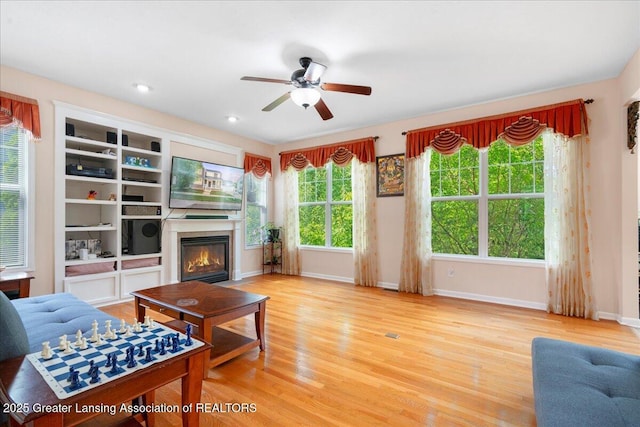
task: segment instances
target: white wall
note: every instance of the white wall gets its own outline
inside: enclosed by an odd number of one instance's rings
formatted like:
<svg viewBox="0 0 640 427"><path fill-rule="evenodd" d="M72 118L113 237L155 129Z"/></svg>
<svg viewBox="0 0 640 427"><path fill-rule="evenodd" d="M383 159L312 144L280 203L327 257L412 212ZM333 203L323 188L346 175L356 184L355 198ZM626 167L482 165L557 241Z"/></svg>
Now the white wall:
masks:
<svg viewBox="0 0 640 427"><path fill-rule="evenodd" d="M626 164L631 155L625 150L626 124L622 123L622 108L626 100L620 94L622 86L640 88L640 82L627 76L638 70L636 63L640 54L636 54L620 78L524 96L442 112L366 128L298 141L278 147L282 151L315 146L370 136L379 136L376 145L376 156L405 152L405 138L401 135L403 131L525 109L580 98L592 98L595 102L587 106L592 153L591 181L592 193L593 278L597 302L601 317L635 322L638 318L637 270L628 266L627 258L636 256L633 248L622 251L623 245L630 246L622 234L628 235L629 225L622 226L624 217L636 214L636 190L637 162L633 159L633 171ZM435 291L440 294L484 300L542 309L546 308L546 293L543 264L520 262L499 265L492 262L437 256L433 262ZM380 285L393 288L399 283L403 230L404 197L377 198L378 249ZM302 250L303 275L322 277L352 282L353 275L352 254L342 252ZM632 204L620 190L630 179L633 187ZM281 191L281 180L276 175L276 192ZM282 208L281 200L277 200L277 210ZM629 202L634 208L626 212ZM331 271L327 271L326 265L331 265Z"/></svg>
<svg viewBox="0 0 640 427"><path fill-rule="evenodd" d="M171 131L175 133L234 146L246 151L265 156L271 156L275 150L273 146L234 135L228 132L204 126L162 113L68 86L11 68L0 65L0 90L38 100L40 110L42 134L42 141L36 144L36 231L35 278L32 282L31 295L40 295L54 292L54 259L53 228L54 224L53 205L58 189L54 188L54 100L124 118ZM261 271L260 250L246 250L243 247L242 260L243 273L251 273ZM200 148L181 148L181 154L188 154L192 149L196 153Z"/></svg>

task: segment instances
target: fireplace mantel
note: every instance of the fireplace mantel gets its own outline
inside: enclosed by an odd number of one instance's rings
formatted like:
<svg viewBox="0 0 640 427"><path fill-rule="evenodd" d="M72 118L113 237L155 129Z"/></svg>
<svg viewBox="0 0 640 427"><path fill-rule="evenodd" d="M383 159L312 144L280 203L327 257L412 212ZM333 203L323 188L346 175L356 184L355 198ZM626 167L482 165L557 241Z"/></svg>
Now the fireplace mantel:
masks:
<svg viewBox="0 0 640 427"><path fill-rule="evenodd" d="M241 226L242 220L238 218L220 219L174 219L168 218L165 223L167 235L168 249L168 277L171 283L178 283L180 274L178 254L179 250L179 233L213 232L226 231L230 232L230 240L232 243L232 257L230 270L231 280L241 280Z"/></svg>

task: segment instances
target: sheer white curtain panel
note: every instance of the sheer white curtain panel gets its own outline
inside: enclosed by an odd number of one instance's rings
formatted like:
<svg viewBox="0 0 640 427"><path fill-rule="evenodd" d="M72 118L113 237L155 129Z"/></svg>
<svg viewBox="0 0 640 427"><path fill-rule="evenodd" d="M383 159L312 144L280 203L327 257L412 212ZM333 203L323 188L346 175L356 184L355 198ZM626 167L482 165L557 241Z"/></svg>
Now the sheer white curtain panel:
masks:
<svg viewBox="0 0 640 427"><path fill-rule="evenodd" d="M426 296L433 294L431 259L432 255L431 234L431 195L429 166L430 162L431 152L429 148L418 157L408 158L405 164L405 221L399 290L411 293L418 293Z"/></svg>
<svg viewBox="0 0 640 427"><path fill-rule="evenodd" d="M548 292L548 311L561 315L598 319L598 315L592 282L591 236L590 229L591 221L589 176L590 172L590 142L588 137L578 136L571 138L547 130L543 135L545 166L545 240L546 284Z"/></svg>
<svg viewBox="0 0 640 427"><path fill-rule="evenodd" d="M377 231L375 210L376 190L376 162L361 163L356 157L352 160L353 228L354 284L373 287L377 286L378 276L377 261Z"/></svg>

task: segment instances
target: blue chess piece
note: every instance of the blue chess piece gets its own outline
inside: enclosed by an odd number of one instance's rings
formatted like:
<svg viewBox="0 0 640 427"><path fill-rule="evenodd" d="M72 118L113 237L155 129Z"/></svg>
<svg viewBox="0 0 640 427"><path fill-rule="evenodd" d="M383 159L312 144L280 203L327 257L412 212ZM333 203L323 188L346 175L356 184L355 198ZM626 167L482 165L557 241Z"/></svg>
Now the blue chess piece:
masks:
<svg viewBox="0 0 640 427"><path fill-rule="evenodd" d="M160 352L160 344L158 339L155 339L155 347L154 351L157 353Z"/></svg>
<svg viewBox="0 0 640 427"><path fill-rule="evenodd" d="M69 375L67 379L67 382L72 382L74 373L75 372L75 368L72 366L70 366L69 369Z"/></svg>
<svg viewBox="0 0 640 427"><path fill-rule="evenodd" d="M127 368L134 368L137 364L137 362L133 354L133 352L131 352L130 358L128 364L127 363Z"/></svg>
<svg viewBox="0 0 640 427"><path fill-rule="evenodd" d="M186 328L186 335L185 346L191 346L193 343L192 338L191 340L192 328L191 324L188 324Z"/></svg>
<svg viewBox="0 0 640 427"><path fill-rule="evenodd" d="M138 355L139 357L143 357L145 356L144 347L143 349L143 344L139 344L138 347Z"/></svg>
<svg viewBox="0 0 640 427"><path fill-rule="evenodd" d="M147 347L146 350L145 361L147 362L151 362L153 359L151 353L151 347Z"/></svg>
<svg viewBox="0 0 640 427"><path fill-rule="evenodd" d="M112 363L112 354L110 353L111 354L107 354L107 358L106 362L104 366L107 367L111 367Z"/></svg>
<svg viewBox="0 0 640 427"><path fill-rule="evenodd" d="M112 374L117 374L118 372L117 358L117 354L113 353L112 356L112 366L110 372Z"/></svg>
<svg viewBox="0 0 640 427"><path fill-rule="evenodd" d="M74 390L78 388L80 386L79 377L79 372L74 370L72 374L71 375L71 382L69 387Z"/></svg>
<svg viewBox="0 0 640 427"><path fill-rule="evenodd" d="M97 365L92 365L89 372L90 378L90 383L92 384L96 383L100 381L99 374L99 369Z"/></svg>
<svg viewBox="0 0 640 427"><path fill-rule="evenodd" d="M166 353L166 349L165 345L164 340L160 343L160 355L165 355Z"/></svg>

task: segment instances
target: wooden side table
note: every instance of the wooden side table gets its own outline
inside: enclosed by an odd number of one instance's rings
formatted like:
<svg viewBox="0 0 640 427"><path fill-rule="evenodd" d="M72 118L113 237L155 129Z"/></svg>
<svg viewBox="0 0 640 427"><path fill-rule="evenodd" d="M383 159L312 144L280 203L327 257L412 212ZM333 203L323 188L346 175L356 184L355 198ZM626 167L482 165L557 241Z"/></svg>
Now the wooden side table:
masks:
<svg viewBox="0 0 640 427"><path fill-rule="evenodd" d="M24 298L29 297L30 291L30 282L34 277L33 273L21 272L0 272L0 291L5 292L18 292L18 298Z"/></svg>

